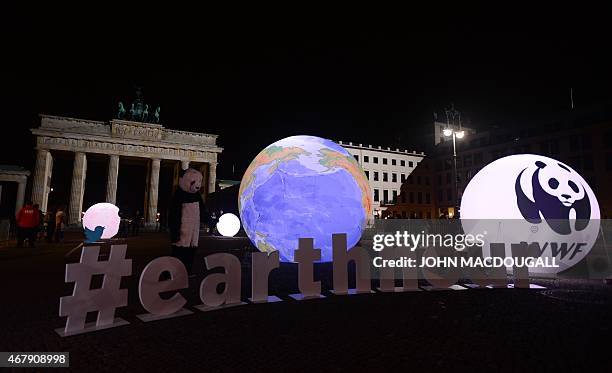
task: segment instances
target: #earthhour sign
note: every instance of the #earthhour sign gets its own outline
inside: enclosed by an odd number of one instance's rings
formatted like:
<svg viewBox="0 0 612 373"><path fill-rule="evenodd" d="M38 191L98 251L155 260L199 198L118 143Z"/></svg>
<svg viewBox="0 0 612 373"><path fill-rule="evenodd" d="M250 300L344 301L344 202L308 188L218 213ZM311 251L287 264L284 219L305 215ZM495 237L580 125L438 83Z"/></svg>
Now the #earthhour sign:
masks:
<svg viewBox="0 0 612 373"><path fill-rule="evenodd" d="M423 267L419 269L413 265L421 255L428 263L429 239L437 236L423 232L389 235L390 240L374 240L373 246L357 245L362 236L371 207L370 192L365 176L351 155L332 141L309 136L295 136L272 144L259 154L246 172L240 188L240 217L225 214L217 229L224 236L235 236L242 224L248 236L260 252L253 253L251 259L251 303L277 302L282 299L268 294L268 276L284 261L297 263L298 294L289 295L296 300L323 298L321 284L314 276L315 262L333 261L333 295L371 293L372 268L388 262L388 267L380 269L379 291L418 291L419 272L435 288L451 289L462 275L455 269L441 275ZM465 190L461 203L462 233L451 235L450 244L458 252L474 245L481 250L479 259L500 259L496 278L470 271L477 286L506 287L506 271L516 269L516 265L505 261L517 257L517 250L535 260L549 259L557 265L540 267L525 265L522 271L514 272L515 287L529 287L529 273L557 273L573 266L588 254L598 236L600 215L598 202L589 185L575 170L563 163L547 157L526 154L506 157L492 162L475 175ZM99 260L100 245L95 243L82 249L80 262L66 265L66 281L75 283L73 293L60 299L60 316L67 317L66 326L56 330L61 337L128 324L129 322L115 317L115 309L127 305L128 289L120 289L121 277L132 276L132 260L126 258L127 245L112 244L108 260ZM185 307L187 301L178 291L189 286L187 270L175 257L160 257L148 263L140 275L138 286L139 299L146 313L136 317L145 322L194 313ZM203 312L244 305L241 295L241 263L235 255L217 252L204 258L206 270L218 270L202 279L199 289L200 304L192 306ZM109 204L98 204L89 209L83 220L85 231L92 242L112 237L116 232L117 208ZM347 265L351 260L356 263L355 289L349 289ZM91 277L104 275L102 288L90 289ZM85 318L88 312L98 312L97 322L87 324ZM441 247L448 237L439 235ZM159 293L175 292L170 298ZM396 279L403 285L396 288ZM163 273L170 274L160 281Z"/></svg>

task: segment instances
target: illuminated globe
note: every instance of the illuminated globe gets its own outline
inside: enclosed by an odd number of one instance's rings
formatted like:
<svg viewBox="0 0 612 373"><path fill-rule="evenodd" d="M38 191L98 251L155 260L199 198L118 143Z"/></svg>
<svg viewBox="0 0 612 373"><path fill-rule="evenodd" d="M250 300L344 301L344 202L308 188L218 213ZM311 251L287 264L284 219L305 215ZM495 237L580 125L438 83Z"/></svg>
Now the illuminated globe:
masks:
<svg viewBox="0 0 612 373"><path fill-rule="evenodd" d="M270 145L258 154L247 169L241 182L239 194L239 208L242 224L248 236L261 252L279 251L281 261L289 262L293 261L299 238L314 238L314 248L321 250L321 261L328 262L332 260L332 233L347 233L348 248L353 247L360 239L371 211L371 195L368 181L363 171L350 153L332 141L312 136L293 136L278 141Z"/></svg>

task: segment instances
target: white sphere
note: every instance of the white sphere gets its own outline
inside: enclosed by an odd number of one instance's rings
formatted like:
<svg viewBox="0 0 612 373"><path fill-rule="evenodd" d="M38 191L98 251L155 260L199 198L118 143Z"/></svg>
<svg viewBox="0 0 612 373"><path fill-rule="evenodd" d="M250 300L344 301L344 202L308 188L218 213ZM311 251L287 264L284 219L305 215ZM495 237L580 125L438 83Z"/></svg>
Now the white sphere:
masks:
<svg viewBox="0 0 612 373"><path fill-rule="evenodd" d="M588 254L597 239L600 223L600 211L597 199L585 179L569 166L551 158L530 154L521 154L503 157L487 165L475 175L465 189L461 203L461 221L465 233L484 234L483 256L490 256L490 243L506 243L506 256L511 257L510 244L519 242L538 243L542 251L541 258L556 258L560 268L530 268L530 272L539 273L557 273L575 265ZM552 207L557 211L567 211L566 216L549 217L544 210ZM579 210L588 212L586 216L579 217ZM566 231L560 231L559 223L564 223ZM578 226L577 218L583 222L585 226ZM588 205L588 208L580 208L579 204ZM556 248L563 248L558 254ZM571 251L575 248L582 251Z"/></svg>
<svg viewBox="0 0 612 373"><path fill-rule="evenodd" d="M84 214L82 221L83 227L94 231L96 227L100 226L105 227L101 237L103 239L109 239L115 236L119 230L120 220L118 207L110 203L98 203L91 206Z"/></svg>
<svg viewBox="0 0 612 373"><path fill-rule="evenodd" d="M232 237L236 235L239 231L241 226L239 218L235 215L231 213L225 213L220 217L218 222L216 226L220 234L226 237Z"/></svg>

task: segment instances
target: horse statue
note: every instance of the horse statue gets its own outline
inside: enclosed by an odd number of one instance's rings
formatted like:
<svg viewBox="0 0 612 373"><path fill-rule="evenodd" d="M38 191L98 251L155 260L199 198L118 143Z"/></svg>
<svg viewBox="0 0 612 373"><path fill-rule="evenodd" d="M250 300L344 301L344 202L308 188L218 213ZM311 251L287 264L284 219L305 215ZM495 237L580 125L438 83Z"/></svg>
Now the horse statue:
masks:
<svg viewBox="0 0 612 373"><path fill-rule="evenodd" d="M120 101L118 104L117 120L118 119L123 119L125 116L126 110L124 107L123 103Z"/></svg>
<svg viewBox="0 0 612 373"><path fill-rule="evenodd" d="M159 124L160 120L160 106L158 106L155 111L153 117L153 122L157 124Z"/></svg>
<svg viewBox="0 0 612 373"><path fill-rule="evenodd" d="M130 117L131 119L135 119L135 107L134 103L132 103L130 111Z"/></svg>
<svg viewBox="0 0 612 373"><path fill-rule="evenodd" d="M142 122L146 122L148 120L149 112L149 108L148 104L145 104L145 107L143 112L142 113Z"/></svg>

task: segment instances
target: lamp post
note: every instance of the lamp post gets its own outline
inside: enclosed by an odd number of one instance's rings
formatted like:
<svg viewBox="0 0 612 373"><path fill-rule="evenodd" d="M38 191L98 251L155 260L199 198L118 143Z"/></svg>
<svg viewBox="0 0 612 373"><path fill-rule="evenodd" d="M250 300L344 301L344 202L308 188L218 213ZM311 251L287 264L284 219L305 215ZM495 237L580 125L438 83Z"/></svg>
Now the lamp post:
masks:
<svg viewBox="0 0 612 373"><path fill-rule="evenodd" d="M443 131L444 136L448 137L452 136L453 152L453 161L455 192L455 209L454 216L456 216L459 210L459 198L458 200L459 190L458 179L457 162L456 139L462 139L465 135L465 131L461 129L461 114L456 110L452 104L451 107L445 110L447 118L447 127ZM455 130L454 125L456 119L458 123L458 130ZM453 123L453 126L451 126L451 118Z"/></svg>

